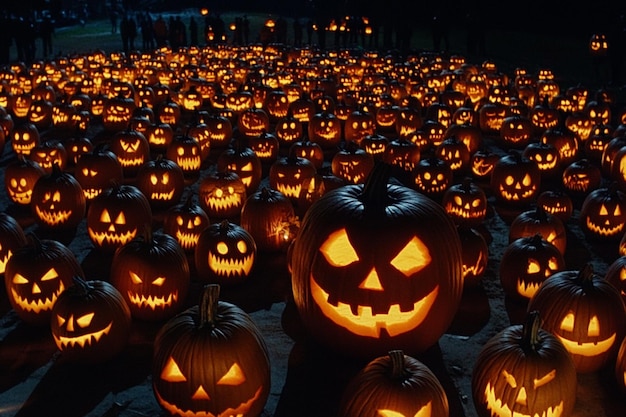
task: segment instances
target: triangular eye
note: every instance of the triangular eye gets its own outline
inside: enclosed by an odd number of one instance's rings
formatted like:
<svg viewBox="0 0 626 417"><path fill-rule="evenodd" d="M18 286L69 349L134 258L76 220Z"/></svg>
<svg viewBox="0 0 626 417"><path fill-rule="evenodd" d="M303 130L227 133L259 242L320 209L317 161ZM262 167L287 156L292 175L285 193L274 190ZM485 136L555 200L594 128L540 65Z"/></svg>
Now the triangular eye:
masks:
<svg viewBox="0 0 626 417"><path fill-rule="evenodd" d="M604 216L608 215L608 212L604 204L602 204L600 209L599 214Z"/></svg>
<svg viewBox="0 0 626 417"><path fill-rule="evenodd" d="M160 287L161 286L162 286L165 280L165 278L163 277L158 277L152 281L152 284Z"/></svg>
<svg viewBox="0 0 626 417"><path fill-rule="evenodd" d="M76 323L82 328L86 327L90 325L95 313L91 313L84 315L76 319Z"/></svg>
<svg viewBox="0 0 626 417"><path fill-rule="evenodd" d="M320 248L321 253L323 254L327 261L327 262L336 267L344 267L360 260L349 239L345 229L340 229L330 234L329 236Z"/></svg>
<svg viewBox="0 0 626 417"><path fill-rule="evenodd" d="M243 371L237 363L234 363L229 369L217 382L218 385L239 385L245 382L246 378Z"/></svg>
<svg viewBox="0 0 626 417"><path fill-rule="evenodd" d="M140 284L143 282L141 278L135 273L131 271L129 272L131 280L133 284Z"/></svg>
<svg viewBox="0 0 626 417"><path fill-rule="evenodd" d="M59 315L57 315L57 322L59 327L62 327L66 321L67 320L63 317Z"/></svg>
<svg viewBox="0 0 626 417"><path fill-rule="evenodd" d="M55 268L51 268L42 276L41 281L46 281L58 278L58 274Z"/></svg>
<svg viewBox="0 0 626 417"><path fill-rule="evenodd" d="M621 216L621 210L619 206L620 205L616 206L614 212L614 216Z"/></svg>
<svg viewBox="0 0 626 417"><path fill-rule="evenodd" d="M591 337L599 336L600 332L600 327L598 318L594 315L590 320L589 322L588 329L588 336Z"/></svg>
<svg viewBox="0 0 626 417"><path fill-rule="evenodd" d="M170 382L183 382L187 380L185 376L182 373L178 365L171 356L167 362L162 371L160 376L162 380Z"/></svg>
<svg viewBox="0 0 626 417"><path fill-rule="evenodd" d="M548 373L540 378L534 379L533 381L533 385L535 389L536 389L552 381L556 376L556 369L554 369Z"/></svg>
<svg viewBox="0 0 626 417"><path fill-rule="evenodd" d="M513 388L515 388L517 387L517 383L513 375L509 373L505 370L502 371L502 376L503 376L508 384L509 385Z"/></svg>
<svg viewBox="0 0 626 417"><path fill-rule="evenodd" d="M104 209L101 214L100 219L101 222L104 223L111 223L111 220L110 215L107 209Z"/></svg>
<svg viewBox="0 0 626 417"><path fill-rule="evenodd" d="M425 244L420 239L415 236L408 242L390 262L392 266L401 272L406 276L409 276L416 273L431 263L431 257L429 251Z"/></svg>
<svg viewBox="0 0 626 417"><path fill-rule="evenodd" d="M12 282L14 284L27 284L29 281L22 275L18 273L14 275Z"/></svg>
<svg viewBox="0 0 626 417"><path fill-rule="evenodd" d="M573 312L569 312L563 319L560 327L562 330L569 331L569 332L573 331L574 327L575 318Z"/></svg>
<svg viewBox="0 0 626 417"><path fill-rule="evenodd" d="M115 221L115 224L126 224L126 221L125 216L123 212L120 212Z"/></svg>

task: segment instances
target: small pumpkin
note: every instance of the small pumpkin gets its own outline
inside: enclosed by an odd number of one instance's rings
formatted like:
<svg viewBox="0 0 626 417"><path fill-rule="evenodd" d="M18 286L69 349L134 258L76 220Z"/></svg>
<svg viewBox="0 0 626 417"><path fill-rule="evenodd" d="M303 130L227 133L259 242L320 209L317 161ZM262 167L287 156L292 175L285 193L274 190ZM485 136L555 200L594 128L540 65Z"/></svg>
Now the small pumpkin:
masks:
<svg viewBox="0 0 626 417"><path fill-rule="evenodd" d="M579 218L581 228L586 232L587 236L593 238L601 240L618 240L623 236L626 219L626 194L618 189L615 182L606 187L598 188L590 192L585 198L581 206Z"/></svg>
<svg viewBox="0 0 626 417"><path fill-rule="evenodd" d="M444 193L442 199L442 205L446 211L457 225L473 226L477 226L481 224L487 215L487 197L483 189L473 182L471 178L467 177L461 182L450 186Z"/></svg>
<svg viewBox="0 0 626 417"><path fill-rule="evenodd" d="M341 396L338 413L339 417L419 416L432 417L448 417L449 409L447 395L437 377L425 364L410 356L405 355L402 350L392 350L385 356L379 356L372 360L349 381Z"/></svg>
<svg viewBox="0 0 626 417"><path fill-rule="evenodd" d="M174 237L185 251L189 253L194 251L197 245L199 237L203 230L211 224L209 217L200 205L193 201L193 195L189 194L185 201L175 205L167 210L164 215L163 224L163 231L168 234Z"/></svg>
<svg viewBox="0 0 626 417"><path fill-rule="evenodd" d="M511 151L502 156L495 165L491 175L491 188L497 200L505 205L516 206L522 206L531 204L539 193L541 182L541 172L534 161L532 161L515 151Z"/></svg>
<svg viewBox="0 0 626 417"><path fill-rule="evenodd" d="M46 174L39 164L29 159L24 155L18 154L16 159L6 165L4 175L4 184L7 195L11 201L19 205L25 206L31 203L33 188L37 181Z"/></svg>
<svg viewBox="0 0 626 417"><path fill-rule="evenodd" d="M270 392L270 370L269 353L261 332L249 316L236 305L219 300L219 284L205 286L200 303L188 309L169 320L163 325L155 337L152 364L152 388L157 401L162 408L172 415L205 416L233 415L250 416L259 416L262 412Z"/></svg>
<svg viewBox="0 0 626 417"><path fill-rule="evenodd" d="M95 363L103 362L117 355L127 346L131 331L131 315L129 307L119 291L107 281L95 280L86 281L82 277L76 276L72 285L65 289L59 296L52 309L50 324L51 331L55 344L61 352L63 357L72 362Z"/></svg>
<svg viewBox="0 0 626 417"><path fill-rule="evenodd" d="M547 241L557 247L564 256L567 244L567 236L566 229L562 221L558 217L546 212L540 204L534 209L523 211L514 218L509 227L509 243L519 238L539 234Z"/></svg>
<svg viewBox="0 0 626 417"><path fill-rule="evenodd" d="M490 338L478 354L472 373L471 386L475 409L480 417L504 417L513 416L528 417L540 415L571 415L576 401L577 374L572 359L560 341L546 330L541 328L541 314L534 311L528 314L525 323L511 325Z"/></svg>

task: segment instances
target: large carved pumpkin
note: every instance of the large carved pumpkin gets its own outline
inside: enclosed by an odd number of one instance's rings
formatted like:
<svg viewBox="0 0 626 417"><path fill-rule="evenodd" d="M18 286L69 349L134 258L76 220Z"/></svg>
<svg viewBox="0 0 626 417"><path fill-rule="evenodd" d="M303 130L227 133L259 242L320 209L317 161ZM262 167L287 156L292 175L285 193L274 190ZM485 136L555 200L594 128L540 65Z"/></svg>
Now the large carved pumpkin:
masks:
<svg viewBox="0 0 626 417"><path fill-rule="evenodd" d="M219 300L219 284L205 287L200 303L179 314L164 324L155 338L152 365L152 385L154 394L160 406L172 415L192 417L213 417L230 415L255 417L261 414L270 392L270 371L269 354L261 333L248 314L235 305Z"/></svg>
<svg viewBox="0 0 626 417"><path fill-rule="evenodd" d="M567 351L557 338L547 331L541 328L541 316L534 312L529 314L525 323L512 325L504 329L488 340L477 357L472 374L472 392L477 413L481 417L495 417L567 416L572 414L576 400L577 375L575 367Z"/></svg>
<svg viewBox="0 0 626 417"><path fill-rule="evenodd" d="M453 223L441 206L408 187L387 183L389 166L381 163L372 173L365 185L352 184L330 191L313 203L305 215L292 249L290 261L294 300L304 325L313 338L341 353L362 356L380 355L396 347L412 353L423 351L434 344L448 327L459 304L462 285L462 254L459 236Z"/></svg>

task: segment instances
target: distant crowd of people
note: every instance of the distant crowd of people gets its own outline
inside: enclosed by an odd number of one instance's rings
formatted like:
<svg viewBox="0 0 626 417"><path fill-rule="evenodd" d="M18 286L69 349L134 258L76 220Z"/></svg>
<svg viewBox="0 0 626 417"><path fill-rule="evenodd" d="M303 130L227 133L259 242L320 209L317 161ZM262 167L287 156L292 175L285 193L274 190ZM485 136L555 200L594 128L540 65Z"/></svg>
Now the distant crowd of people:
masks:
<svg viewBox="0 0 626 417"><path fill-rule="evenodd" d="M11 48L15 47L17 59L29 64L32 63L39 48L39 56L47 57L53 55L53 47L52 43L54 30L54 25L50 16L46 15L40 17L20 16L11 15L4 12L0 16L0 65L4 65L9 63L11 59Z"/></svg>

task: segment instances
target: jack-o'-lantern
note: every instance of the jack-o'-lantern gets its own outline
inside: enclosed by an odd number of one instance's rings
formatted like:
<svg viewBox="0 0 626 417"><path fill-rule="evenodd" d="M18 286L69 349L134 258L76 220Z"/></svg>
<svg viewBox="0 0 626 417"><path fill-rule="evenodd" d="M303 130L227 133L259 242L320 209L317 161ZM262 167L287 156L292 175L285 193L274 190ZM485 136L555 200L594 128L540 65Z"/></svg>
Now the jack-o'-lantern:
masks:
<svg viewBox="0 0 626 417"><path fill-rule="evenodd" d="M390 104L376 109L375 115L376 125L376 131L379 132L390 133L394 133L396 128L396 121L398 117L399 110L398 106L394 104Z"/></svg>
<svg viewBox="0 0 626 417"><path fill-rule="evenodd" d="M190 283L190 271L188 261L183 250L174 237L164 233L153 233L147 229L142 235L119 247L115 252L111 262L110 281L120 292L130 308L131 316L136 319L148 321L159 321L171 318L183 308Z"/></svg>
<svg viewBox="0 0 626 417"><path fill-rule="evenodd" d="M543 209L541 205L537 204L536 208L522 212L513 219L509 227L509 243L519 238L539 234L547 241L557 247L562 254L565 255L567 240L566 228L560 218L551 214Z"/></svg>
<svg viewBox="0 0 626 417"><path fill-rule="evenodd" d="M485 273L489 259L489 247L486 238L478 231L470 227L460 226L456 228L460 238L462 250L462 261L463 265L462 272L464 288L476 287L480 285L482 278Z"/></svg>
<svg viewBox="0 0 626 417"><path fill-rule="evenodd" d="M193 417L214 417L226 415L255 416L261 415L270 392L270 370L269 353L262 334L252 319L241 309L233 304L219 300L219 284L209 284L204 290L199 304L188 309L166 322L155 337L152 364L152 385L154 394L159 405L170 414Z"/></svg>
<svg viewBox="0 0 626 417"><path fill-rule="evenodd" d="M210 173L201 180L198 188L199 204L211 219L234 219L239 217L242 208L247 196L246 188L239 175L231 171L225 171Z"/></svg>
<svg viewBox="0 0 626 417"><path fill-rule="evenodd" d="M605 275L605 279L610 283L617 289L621 296L623 301L626 303L626 255L624 255L622 250L620 250L620 256L613 261L608 267Z"/></svg>
<svg viewBox="0 0 626 417"><path fill-rule="evenodd" d="M362 109L357 109L349 114L344 126L344 140L347 142L353 142L358 145L365 136L371 135L376 132L376 125L375 118L373 114Z"/></svg>
<svg viewBox="0 0 626 417"><path fill-rule="evenodd" d="M542 314L532 312L527 314L524 324L512 324L490 338L480 351L473 368L471 386L476 411L480 417L497 417L568 416L572 414L576 402L577 390L577 376L576 369L568 352L557 338L541 326Z"/></svg>
<svg viewBox="0 0 626 417"><path fill-rule="evenodd" d="M13 254L15 250L27 244L26 236L20 224L11 216L3 212L4 213L0 213L0 276L5 273L6 264Z"/></svg>
<svg viewBox="0 0 626 417"><path fill-rule="evenodd" d="M269 172L269 184L271 188L279 191L293 202L297 201L301 192L302 182L305 178L309 178L315 175L316 169L312 162L305 158L293 155L278 158L270 167Z"/></svg>
<svg viewBox="0 0 626 417"><path fill-rule="evenodd" d="M428 120L432 120L437 122L443 125L446 129L451 126L452 112L449 106L443 103L439 102L435 102L426 108L425 117Z"/></svg>
<svg viewBox="0 0 626 417"><path fill-rule="evenodd" d="M395 126L396 126L396 132L400 137L408 135L423 128L424 120L421 114L421 109L412 107L400 107L398 111L398 115Z"/></svg>
<svg viewBox="0 0 626 417"><path fill-rule="evenodd" d="M452 185L454 173L449 165L441 159L436 157L428 157L420 160L413 172L413 183L412 188L434 199L439 200L448 188Z"/></svg>
<svg viewBox="0 0 626 417"><path fill-rule="evenodd" d="M299 220L295 214L294 205L290 199L278 190L266 187L262 187L261 189L248 195L241 210L240 219L240 225L252 235L259 251L268 253L286 251L296 234L299 226Z"/></svg>
<svg viewBox="0 0 626 417"><path fill-rule="evenodd" d="M523 206L531 203L539 192L541 181L541 172L534 161L532 161L515 151L511 151L507 154L502 156L494 166L491 176L491 188L497 200L507 205L518 206Z"/></svg>
<svg viewBox="0 0 626 417"><path fill-rule="evenodd" d="M165 123L175 128L181 120L182 111L181 106L177 103L170 97L166 99L156 107L155 115L157 119L160 123Z"/></svg>
<svg viewBox="0 0 626 417"><path fill-rule="evenodd" d="M6 264L4 277L6 290L9 300L16 314L25 322L32 325L49 325L53 306L60 294L72 284L74 275L83 276L83 271L73 252L67 247L56 240L40 239L30 232L27 236L27 243L16 249Z"/></svg>
<svg viewBox="0 0 626 417"><path fill-rule="evenodd" d="M65 141L64 146L66 150L67 156L67 166L75 166L80 157L93 151L94 145L92 141L87 137L81 134L77 134Z"/></svg>
<svg viewBox="0 0 626 417"><path fill-rule="evenodd" d="M11 132L11 137L10 135L12 149L16 154L28 156L32 150L34 148L40 144L40 133L37 127L33 123L26 121L15 126Z"/></svg>
<svg viewBox="0 0 626 417"><path fill-rule="evenodd" d="M92 200L87 210L86 223L88 235L95 248L107 252L112 252L130 241L150 227L152 220L152 211L147 197L135 186L126 184L116 184L104 190Z"/></svg>
<svg viewBox="0 0 626 417"><path fill-rule="evenodd" d="M202 281L227 285L239 284L249 279L256 261L256 244L251 234L244 228L227 220L211 224L201 232L194 253L194 259L198 276Z"/></svg>
<svg viewBox="0 0 626 417"><path fill-rule="evenodd" d="M123 169L116 156L112 151L106 149L105 145L97 144L91 152L84 155L77 161L74 172L74 176L81 186L84 194L87 201L91 201L105 189L116 183L121 183L123 179Z"/></svg>
<svg viewBox="0 0 626 417"><path fill-rule="evenodd" d="M581 206L579 218L581 227L586 233L588 237L604 240L619 240L624 233L624 229L626 220L626 194L618 189L617 183L613 182L609 186L595 189L586 196Z"/></svg>
<svg viewBox="0 0 626 417"><path fill-rule="evenodd" d="M269 117L266 111L262 109L253 107L244 111L239 114L238 119L237 126L240 133L247 137L257 136L265 132L271 131Z"/></svg>
<svg viewBox="0 0 626 417"><path fill-rule="evenodd" d="M280 143L277 137L272 133L264 132L260 135L248 138L247 142L248 146L252 149L259 158L263 165L271 165L279 158Z"/></svg>
<svg viewBox="0 0 626 417"><path fill-rule="evenodd" d="M566 166L579 158L580 142L578 136L574 133L566 129L559 126L548 128L540 135L540 142L554 146L558 152L559 166L561 167Z"/></svg>
<svg viewBox="0 0 626 417"><path fill-rule="evenodd" d="M421 152L418 145L405 138L398 138L390 141L382 158L383 162L390 164L392 167L400 177L409 175L417 165L421 157Z"/></svg>
<svg viewBox="0 0 626 417"><path fill-rule="evenodd" d="M466 100L463 105L459 107L453 112L451 121L451 125L459 125L468 124L472 126L478 127L478 115L471 103Z"/></svg>
<svg viewBox="0 0 626 417"><path fill-rule="evenodd" d="M302 182L302 190L298 199L295 205L296 214L301 217L308 209L311 205L327 192L336 188L338 188L347 184L345 180L334 175L328 167L321 170L318 170L314 176L309 178L305 178Z"/></svg>
<svg viewBox="0 0 626 417"><path fill-rule="evenodd" d="M217 159L216 168L218 172L225 172L230 171L236 173L244 184L248 195L256 191L262 179L263 171L261 160L250 147L245 145L241 139L235 139L231 145L220 153Z"/></svg>
<svg viewBox="0 0 626 417"><path fill-rule="evenodd" d="M413 354L423 351L435 343L449 326L459 302L462 288L462 260L459 236L453 223L439 204L407 187L396 184L388 184L389 166L379 162L364 184L347 185L326 193L307 210L291 252L292 285L295 304L305 329L315 340L342 354L368 357L383 354L392 346ZM383 240L387 243L383 247L372 243Z"/></svg>
<svg viewBox="0 0 626 417"><path fill-rule="evenodd" d="M532 141L534 130L532 123L528 117L517 115L512 115L505 118L500 128L499 135L502 143L506 148L523 149Z"/></svg>
<svg viewBox="0 0 626 417"><path fill-rule="evenodd" d="M588 115L581 111L574 111L566 116L564 123L566 128L575 133L579 136L580 140L584 142L589 136L591 132L593 125L591 120Z"/></svg>
<svg viewBox="0 0 626 417"><path fill-rule="evenodd" d="M39 100L33 100L30 105L27 116L27 120L32 123L40 130L44 130L52 125L52 112L53 106L52 102L45 100L41 99Z"/></svg>
<svg viewBox="0 0 626 417"><path fill-rule="evenodd" d="M435 156L448 164L454 175L462 174L467 170L470 160L470 154L468 148L462 140L455 136L451 136L441 141L441 143L435 147Z"/></svg>
<svg viewBox="0 0 626 417"><path fill-rule="evenodd" d="M46 173L51 173L55 164L58 165L61 170L65 170L68 161L67 152L62 142L54 140L47 140L34 147L29 154L29 158L39 164L43 168Z"/></svg>
<svg viewBox="0 0 626 417"><path fill-rule="evenodd" d="M40 167L38 163L26 158L24 155L18 154L17 159L9 163L5 169L4 181L5 189L11 201L20 205L29 205L31 201L33 187L40 177L46 175L46 172Z"/></svg>
<svg viewBox="0 0 626 417"><path fill-rule="evenodd" d="M289 113L295 118L299 120L304 124L308 123L316 112L315 103L313 102L308 94L303 94L295 100L289 103Z"/></svg>
<svg viewBox="0 0 626 417"><path fill-rule="evenodd" d="M253 107L254 105L254 101L252 93L248 91L242 90L236 90L238 91L233 91L227 94L226 100L226 104L227 108L231 109L237 114L242 112Z"/></svg>
<svg viewBox="0 0 626 417"><path fill-rule="evenodd" d="M171 160L160 155L155 159L147 162L139 168L135 181L136 187L145 195L153 209L157 210L171 207L179 202L184 190L185 182L184 172L178 164Z"/></svg>
<svg viewBox="0 0 626 417"><path fill-rule="evenodd" d="M392 350L385 356L380 356L372 360L351 379L343 392L340 400L338 416L343 417L447 417L449 413L448 399L443 387L435 375L425 364L410 356L405 355L402 350Z"/></svg>
<svg viewBox="0 0 626 417"><path fill-rule="evenodd" d="M496 102L486 102L478 109L479 126L484 134L492 134L496 135L500 132L505 120L509 116L508 108L505 104Z"/></svg>
<svg viewBox="0 0 626 417"><path fill-rule="evenodd" d="M287 116L289 112L289 101L286 93L282 90L273 90L267 94L264 102L263 107L267 112L271 122L275 122Z"/></svg>
<svg viewBox="0 0 626 417"><path fill-rule="evenodd" d="M334 114L330 112L321 112L313 115L308 124L307 131L309 140L319 144L324 150L335 149L338 147L342 139L342 124L340 119Z"/></svg>
<svg viewBox="0 0 626 417"><path fill-rule="evenodd" d="M615 359L620 343L626 332L626 312L623 301L617 289L601 276L595 273L590 263L579 270L567 270L556 273L546 280L529 302L528 308L539 311L544 320L544 328L554 334L562 343L570 354L579 373L585 373L597 371Z"/></svg>
<svg viewBox="0 0 626 417"><path fill-rule="evenodd" d="M149 144L150 151L156 153L164 153L167 149L172 141L174 136L174 129L168 123L154 123L149 126L144 134Z"/></svg>
<svg viewBox="0 0 626 417"><path fill-rule="evenodd" d="M199 237L203 230L210 225L210 221L209 217L202 207L193 201L192 194L190 194L185 201L172 207L164 214L163 225L163 231L172 236L177 240L182 249L188 253L193 253L198 242Z"/></svg>
<svg viewBox="0 0 626 417"><path fill-rule="evenodd" d="M289 114L286 116L278 120L275 126L274 134L278 140L280 145L288 147L298 141L302 140L304 132L304 124L300 120L293 117L293 116Z"/></svg>
<svg viewBox="0 0 626 417"><path fill-rule="evenodd" d="M196 181L199 176L202 163L202 152L200 144L196 139L185 134L180 134L174 136L166 151L165 156L179 166L183 172L186 184L190 184Z"/></svg>
<svg viewBox="0 0 626 417"><path fill-rule="evenodd" d="M455 136L465 144L470 154L472 154L478 150L483 144L483 138L481 130L477 126L467 123L460 124L451 124L445 132L444 139Z"/></svg>
<svg viewBox="0 0 626 417"><path fill-rule="evenodd" d="M596 124L592 129L591 133L584 144L584 151L586 157L602 166L603 164L603 155L609 143L614 137L613 132L613 128L611 125L603 124Z"/></svg>
<svg viewBox="0 0 626 417"><path fill-rule="evenodd" d="M30 207L37 224L44 228L59 230L70 230L76 228L83 219L86 212L86 199L81 186L74 176L67 172L62 171L58 165L54 164L52 172L39 178L33 186Z"/></svg>
<svg viewBox="0 0 626 417"><path fill-rule="evenodd" d="M565 224L571 217L573 213L573 202L569 194L561 190L547 190L538 195L537 201L537 205L542 207L544 211L560 219Z"/></svg>
<svg viewBox="0 0 626 417"><path fill-rule="evenodd" d="M444 125L439 122L432 120L425 120L422 127L420 131L424 132L429 147L435 148L441 144L446 137L446 133L447 129Z"/></svg>
<svg viewBox="0 0 626 417"><path fill-rule="evenodd" d="M324 161L324 151L320 144L306 139L305 140L297 141L292 144L289 148L288 152L290 156L295 156L307 159L312 163L316 170L318 170L322 168Z"/></svg>
<svg viewBox="0 0 626 417"><path fill-rule="evenodd" d="M562 182L567 192L574 196L586 196L590 191L594 190L600 186L602 182L602 173L599 166L585 158L583 158L569 164L563 171L562 178Z"/></svg>
<svg viewBox="0 0 626 417"><path fill-rule="evenodd" d="M610 139L608 143L606 143L601 157L601 162L599 165L603 174L607 177L611 178L613 174L613 167L616 157L617 153L621 151L626 145L626 135L620 135ZM617 166L617 171L621 170Z"/></svg>
<svg viewBox="0 0 626 417"><path fill-rule="evenodd" d="M110 143L110 150L116 155L119 162L122 167L125 178L134 178L139 170L146 162L150 160L150 146L145 136L137 130L133 130L129 127L124 130L119 131L113 134Z"/></svg>
<svg viewBox="0 0 626 417"><path fill-rule="evenodd" d="M540 134L544 132L548 129L558 127L561 117L560 111L550 105L547 96L544 100L538 103L530 109L528 116L534 127L536 134Z"/></svg>
<svg viewBox="0 0 626 417"><path fill-rule="evenodd" d="M609 50L609 41L607 35L604 33L594 33L589 40L588 47L591 56L596 57L603 57L607 55Z"/></svg>
<svg viewBox="0 0 626 417"><path fill-rule="evenodd" d="M479 149L470 156L470 167L472 175L475 179L484 181L485 180L490 180L491 174L497 162L499 161L500 155L487 149Z"/></svg>
<svg viewBox="0 0 626 417"><path fill-rule="evenodd" d="M527 303L549 276L565 268L565 260L560 250L539 234L521 237L510 242L502 256L500 263L499 272L500 281L505 295L518 302Z"/></svg>
<svg viewBox="0 0 626 417"><path fill-rule="evenodd" d="M12 113L15 118L22 120L27 119L30 107L34 99L31 93L23 91L24 92L14 95L12 106Z"/></svg>
<svg viewBox="0 0 626 417"><path fill-rule="evenodd" d="M211 149L218 149L227 147L231 140L233 135L233 125L230 119L225 116L217 114L209 114L204 122L208 128L208 135Z"/></svg>
<svg viewBox="0 0 626 417"><path fill-rule="evenodd" d="M536 163L537 166L541 173L542 179L548 179L555 176L559 171L560 166L559 153L555 146L549 143L535 142L530 143L523 149L522 156Z"/></svg>
<svg viewBox="0 0 626 417"><path fill-rule="evenodd" d="M114 96L108 97L104 103L102 111L102 121L104 128L108 131L116 132L125 129L128 125L131 119L136 106L134 99L130 97L126 97L121 93Z"/></svg>
<svg viewBox="0 0 626 417"><path fill-rule="evenodd" d="M127 345L130 337L131 327L131 314L128 305L118 290L110 282L99 280L93 280L87 281L80 277L74 277L73 284L64 290L59 296L52 309L52 316L50 322L51 332L55 343L63 358L73 362L90 363L98 363L103 362L119 354Z"/></svg>
<svg viewBox="0 0 626 417"><path fill-rule="evenodd" d="M373 168L375 163L374 157L363 149L359 148L356 142L349 142L341 149L334 154L331 160L331 170L334 175L343 179L349 183L356 184L364 183L367 176Z"/></svg>
<svg viewBox="0 0 626 417"><path fill-rule="evenodd" d="M484 190L473 182L470 178L466 177L462 182L452 185L445 190L442 199L442 205L455 224L466 226L479 226L485 218L487 213L487 198Z"/></svg>
<svg viewBox="0 0 626 417"><path fill-rule="evenodd" d="M587 102L585 106L583 111L588 115L591 121L592 125L610 125L612 122L612 118L611 105L603 99L601 95L598 95L596 99Z"/></svg>
<svg viewBox="0 0 626 417"><path fill-rule="evenodd" d="M70 129L74 127L73 118L78 113L78 109L66 99L62 100L62 101L53 103L50 110L51 120L52 125L57 129L66 130Z"/></svg>

